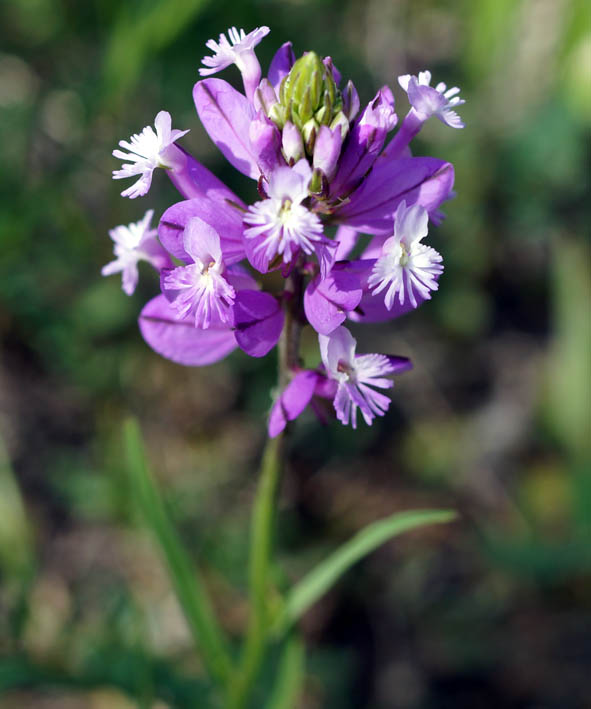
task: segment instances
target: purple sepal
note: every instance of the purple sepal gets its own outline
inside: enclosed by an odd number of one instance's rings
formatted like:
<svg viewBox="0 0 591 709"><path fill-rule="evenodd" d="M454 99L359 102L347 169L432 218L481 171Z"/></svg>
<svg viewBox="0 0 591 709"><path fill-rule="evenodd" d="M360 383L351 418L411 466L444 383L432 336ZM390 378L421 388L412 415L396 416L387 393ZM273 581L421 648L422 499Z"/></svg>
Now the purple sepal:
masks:
<svg viewBox="0 0 591 709"><path fill-rule="evenodd" d="M284 430L288 422L296 419L304 410L311 400L321 375L314 371L308 370L302 370L296 374L275 402L271 410L268 426L268 434L272 439Z"/></svg>
<svg viewBox="0 0 591 709"><path fill-rule="evenodd" d="M185 199L190 199L200 197L220 201L229 200L240 201L228 187L189 153L176 144L177 156L174 168L165 170L173 184Z"/></svg>
<svg viewBox="0 0 591 709"><path fill-rule="evenodd" d="M293 51L291 42L285 42L279 49L274 56L269 67L268 75L268 79L275 89L277 90L282 80L289 72L295 62L295 56Z"/></svg>
<svg viewBox="0 0 591 709"><path fill-rule="evenodd" d="M256 357L263 357L277 344L283 327L284 316L279 303L273 296L268 293L252 290L242 290L236 294L234 310L235 339L241 349L251 356Z"/></svg>
<svg viewBox="0 0 591 709"><path fill-rule="evenodd" d="M318 333L328 335L345 321L348 312L352 311L359 305L363 294L357 274L348 272L337 267L323 280L318 276L310 282L304 293L304 309L308 320Z"/></svg>
<svg viewBox="0 0 591 709"><path fill-rule="evenodd" d="M281 152L281 143L282 139L281 134L275 125L260 111L256 118L251 123L249 129L249 136L251 145L261 172L265 175L270 175L276 168L285 164Z"/></svg>
<svg viewBox="0 0 591 709"><path fill-rule="evenodd" d="M402 200L406 200L407 205L420 204L430 213L435 211L439 205L449 197L454 183L454 169L451 163L432 158L410 158L391 161L386 159L379 158L368 176L351 196L349 201L337 211L339 221L360 231L371 234L390 234L395 211Z"/></svg>
<svg viewBox="0 0 591 709"><path fill-rule="evenodd" d="M255 111L248 99L222 79L206 79L196 83L193 90L194 101L199 116L209 136L230 163L243 174L255 179L259 179L260 171L249 138L250 121L255 117Z"/></svg>
<svg viewBox="0 0 591 709"><path fill-rule="evenodd" d="M191 260L185 250L183 243L183 235L187 222L193 217L198 217L214 228L220 234L220 241L224 262L228 265L244 259L245 253L243 241L242 212L240 208L234 206L225 201L211 200L205 197L197 197L192 199L176 203L166 210L162 216L158 228L158 233L161 243L173 256L186 262ZM239 207L243 206L239 198L233 197Z"/></svg>
<svg viewBox="0 0 591 709"><path fill-rule="evenodd" d="M151 348L162 356L176 363L187 366L202 366L211 364L222 359L237 347L233 330L228 327L211 327L206 330L196 328L193 317L181 319L175 310L166 299L164 295L159 295L145 305L139 316L139 328L144 339Z"/></svg>
<svg viewBox="0 0 591 709"><path fill-rule="evenodd" d="M331 193L335 196L342 194L347 194L356 187L374 163L383 147L387 134L396 124L397 118L394 108L394 98L390 89L385 85L378 92L355 123L346 141L336 177L331 188Z"/></svg>
<svg viewBox="0 0 591 709"><path fill-rule="evenodd" d="M347 226L341 225L337 230L334 240L337 244L337 248L335 254L335 261L345 260L354 248L357 242L358 236L358 232L354 229Z"/></svg>

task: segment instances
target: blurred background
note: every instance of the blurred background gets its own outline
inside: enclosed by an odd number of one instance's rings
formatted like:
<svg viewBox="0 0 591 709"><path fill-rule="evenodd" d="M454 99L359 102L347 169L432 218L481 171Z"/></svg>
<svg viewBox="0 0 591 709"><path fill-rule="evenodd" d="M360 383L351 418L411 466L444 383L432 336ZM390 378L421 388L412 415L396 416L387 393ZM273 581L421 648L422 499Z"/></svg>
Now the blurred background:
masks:
<svg viewBox="0 0 591 709"><path fill-rule="evenodd" d="M140 523L123 466L121 430L125 417L137 414L148 443L150 458L186 545L203 568L227 631L236 638L245 626L246 528L275 374L274 356L257 361L238 353L207 369L184 369L153 354L140 337L135 320L144 302L158 292L157 275L144 265L137 294L125 297L118 278L101 279L100 267L112 257L108 228L138 220L151 205L158 215L179 198L163 174L156 174L150 196L136 201L120 199L121 183L111 181L115 143L151 123L159 109L171 111L175 128L192 129L182 143L245 199L255 200L254 185L224 163L197 120L191 95L206 40L233 25L249 29L267 23L273 31L257 50L264 70L279 44L292 39L297 55L310 48L330 56L367 102L384 82L395 89L401 119L408 107L394 77L429 67L437 80L462 87L464 131L455 131L431 120L414 144L415 155L434 155L455 163L457 198L443 206L449 217L429 238L447 266L436 297L415 313L385 326L356 328L360 351L391 352L412 357L416 369L398 379L389 415L353 435L337 423L323 429L311 416L298 422L281 499L278 554L286 576L295 579L364 524L395 511L417 507L454 507L460 521L411 533L384 546L349 573L305 619L308 675L301 706L307 709L572 708L588 706L591 653L591 377L591 341L588 195L591 49L591 7L583 0L257 0L87 0L11 0L0 4L0 437L0 708L52 709L209 706L200 666L155 546ZM222 76L238 85L238 72L232 67Z"/></svg>

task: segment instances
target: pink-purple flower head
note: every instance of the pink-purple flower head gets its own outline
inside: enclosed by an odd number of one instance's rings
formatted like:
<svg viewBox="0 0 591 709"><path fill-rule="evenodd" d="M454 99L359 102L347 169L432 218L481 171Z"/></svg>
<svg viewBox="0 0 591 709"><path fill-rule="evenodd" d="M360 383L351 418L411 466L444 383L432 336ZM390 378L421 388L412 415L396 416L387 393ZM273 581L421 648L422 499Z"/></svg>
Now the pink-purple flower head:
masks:
<svg viewBox="0 0 591 709"><path fill-rule="evenodd" d="M157 230L149 227L154 213L153 210L148 210L142 219L138 222L117 226L108 232L114 243L114 252L116 259L103 267L101 273L106 276L118 273L122 273L122 289L128 295L132 295L137 285L139 276L138 269L138 261L146 261L159 271L170 265L171 261L167 253L157 240Z"/></svg>
<svg viewBox="0 0 591 709"><path fill-rule="evenodd" d="M400 86L407 92L410 103L423 121L434 115L443 123L453 128L464 128L465 126L460 117L454 109L466 102L459 97L460 88L456 87L448 89L445 83L440 82L434 87L430 87L431 77L431 71L421 71L418 76L408 75L403 75L398 78Z"/></svg>
<svg viewBox="0 0 591 709"><path fill-rule="evenodd" d="M161 167L171 169L174 165L175 159L174 142L190 131L171 130L171 115L165 111L160 111L155 118L155 124L156 132L151 126L147 126L138 134L132 135L129 141L120 140L119 145L129 152L117 149L112 152L114 156L125 161L120 170L113 171L113 179L119 179L138 176L139 178L133 185L122 192L122 196L133 198L147 194L150 188L154 169Z"/></svg>
<svg viewBox="0 0 591 709"><path fill-rule="evenodd" d="M170 114L160 111L154 125L122 142L113 155L125 161L113 178L134 177L138 180L121 194L134 198L148 193L154 168L162 166L183 199L164 211L157 232L150 228L151 211L140 222L112 230L116 259L102 269L104 274L122 272L124 292L132 293L138 280L137 261L148 260L160 273L161 293L147 303L140 314L140 330L147 343L162 356L189 367L214 363L238 347L252 357L263 357L278 344L287 311L293 323L308 324L319 334L318 368L302 370L293 358L287 385L274 402L269 422L269 435L276 435L309 405L320 415L322 399L331 400L338 421L356 427L359 410L367 425L387 411L390 401L383 391L392 387L391 376L411 368L408 359L381 354L356 354L356 341L344 324L388 321L408 313L430 298L443 271L442 256L424 243L430 222L437 225L442 219L441 204L453 196L454 172L451 163L433 157L413 157L408 145L431 115L456 129L464 126L455 110L463 102L456 87L449 89L441 82L432 88L430 72L399 78L412 107L399 125L392 91L384 85L364 108L351 81L342 86L340 74L330 59L308 51L297 60L289 42L279 48L264 78L254 49L270 30L264 26L247 33L234 27L206 44L212 55L206 56L193 92L196 110L208 135L233 167L258 182L259 200L245 203L176 142L186 131L172 130ZM242 73L244 93L214 75L234 63ZM259 274L277 269L289 280L282 289L276 278L259 280ZM373 237L362 251L357 246L361 235ZM273 284L272 292L264 291L265 281Z"/></svg>

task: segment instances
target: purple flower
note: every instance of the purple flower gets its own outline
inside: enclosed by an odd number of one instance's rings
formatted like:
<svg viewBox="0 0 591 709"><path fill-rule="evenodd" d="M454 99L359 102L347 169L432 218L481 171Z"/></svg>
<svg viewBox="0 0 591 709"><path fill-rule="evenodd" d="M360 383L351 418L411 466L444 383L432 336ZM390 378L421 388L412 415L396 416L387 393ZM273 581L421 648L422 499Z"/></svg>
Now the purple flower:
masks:
<svg viewBox="0 0 591 709"><path fill-rule="evenodd" d="M430 87L431 77L431 71L421 71L418 76L406 75L400 76L398 80L400 85L407 93L411 104L423 122L434 115L443 123L453 128L465 128L464 124L459 116L453 109L465 103L458 95L461 90L457 87L447 89L446 84L440 81L435 87Z"/></svg>
<svg viewBox="0 0 591 709"><path fill-rule="evenodd" d="M416 309L418 303L417 298L423 300L431 298L430 292L438 289L437 277L443 272L442 257L436 250L421 243L428 232L428 212L418 204L407 208L404 200L397 209L394 225L394 235L385 241L381 255L376 262L368 281L369 286L374 296L385 290L385 303L388 310L392 309L396 296L401 306L408 299Z"/></svg>
<svg viewBox="0 0 591 709"><path fill-rule="evenodd" d="M106 276L122 272L122 289L128 295L132 295L138 283L138 261L147 261L159 271L171 264L170 259L167 253L157 240L157 230L149 228L153 215L153 210L148 210L140 221L125 226L121 225L116 227L109 231L110 238L115 242L114 251L116 259L103 267L101 271L102 275Z"/></svg>
<svg viewBox="0 0 591 709"><path fill-rule="evenodd" d="M112 152L114 156L125 161L130 161L123 164L121 169L113 171L113 179L121 179L141 175L138 181L122 192L122 196L133 198L147 194L151 185L153 170L158 167L170 168L174 167L178 149L174 147L174 142L190 131L171 130L171 115L165 111L160 111L155 118L156 133L151 126L146 126L141 133L132 135L129 141L120 141L119 145L129 152L126 153L117 149Z"/></svg>
<svg viewBox="0 0 591 709"><path fill-rule="evenodd" d="M235 298L235 291L223 275L225 267L223 262L219 235L210 225L197 217L192 217L186 226L183 238L184 249L194 262L174 269L163 275L163 289L181 318L193 315L196 327L208 329L213 318L225 324L232 322L232 308Z"/></svg>
<svg viewBox="0 0 591 709"><path fill-rule="evenodd" d="M385 377L410 369L413 365L405 358L376 354L356 355L356 341L346 327L339 327L330 336L319 335L319 341L321 356L328 378L337 382L337 391L333 402L338 420L345 425L351 424L354 429L357 423L357 410L360 410L366 423L370 425L375 417L384 415L390 405L390 399L373 388L390 389L394 383Z"/></svg>
<svg viewBox="0 0 591 709"><path fill-rule="evenodd" d="M323 237L323 226L319 217L302 204L308 197L308 187L313 172L305 160L301 160L293 168L285 167L279 168L271 175L267 189L269 199L257 202L249 208L244 218L246 228L244 234L246 240L245 244L249 261L258 270L264 273L268 271L273 261L277 258L285 264L291 263L300 250L309 256L327 240Z"/></svg>
<svg viewBox="0 0 591 709"><path fill-rule="evenodd" d="M242 75L246 94L252 100L254 91L260 80L261 72L260 65L256 56L254 49L270 31L269 27L263 26L252 31L247 35L243 29L238 30L234 26L227 31L228 39L224 33L220 33L218 42L212 39L207 41L206 46L215 54L203 58L202 62L206 68L199 68L200 76L208 76L218 72L235 63Z"/></svg>

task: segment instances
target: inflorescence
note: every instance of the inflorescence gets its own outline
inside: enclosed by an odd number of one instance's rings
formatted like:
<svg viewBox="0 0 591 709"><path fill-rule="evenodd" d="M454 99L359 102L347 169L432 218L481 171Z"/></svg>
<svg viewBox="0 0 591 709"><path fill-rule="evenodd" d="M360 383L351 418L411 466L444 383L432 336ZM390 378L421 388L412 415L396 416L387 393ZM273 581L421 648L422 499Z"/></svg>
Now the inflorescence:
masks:
<svg viewBox="0 0 591 709"><path fill-rule="evenodd" d="M288 382L275 399L269 418L269 435L276 436L309 405L318 413L321 399L332 400L338 421L356 427L358 409L367 423L386 412L391 400L379 390L392 387L391 376L412 368L409 359L381 354L356 354L356 342L344 322L382 322L398 317L431 298L443 269L441 254L425 244L429 221L436 225L444 218L438 207L453 196L454 169L450 163L432 157L412 157L409 144L432 115L453 129L465 126L454 109L462 104L457 86L448 90L443 82L432 88L430 71L398 78L412 106L391 140L386 140L398 123L392 91L385 85L363 109L352 81L342 86L340 73L330 60L309 51L296 60L289 42L279 48L264 79L254 49L270 30L261 26L248 34L235 28L206 43L213 55L204 57L200 75L208 77L235 63L242 75L244 95L219 78L205 78L196 83L193 92L197 113L210 137L233 167L257 182L260 199L248 206L176 142L189 131L172 130L171 116L162 110L155 118L155 130L149 125L112 153L125 162L113 175L114 179L137 178L121 195L134 198L148 194L154 169L162 166L184 199L165 210L156 229L151 229L152 209L138 222L110 230L116 259L103 268L103 275L122 272L123 290L131 296L138 282L138 261L145 260L160 272L161 294L146 303L138 320L143 338L159 354L182 365L199 366L216 362L238 347L251 356L263 357L277 345L284 327L286 303L302 325L310 324L318 334L321 364L315 369L304 369L298 361L291 363ZM277 270L287 281L282 292L264 290L260 275ZM300 302L294 306L293 278L301 284ZM357 257L359 235L372 237Z"/></svg>

